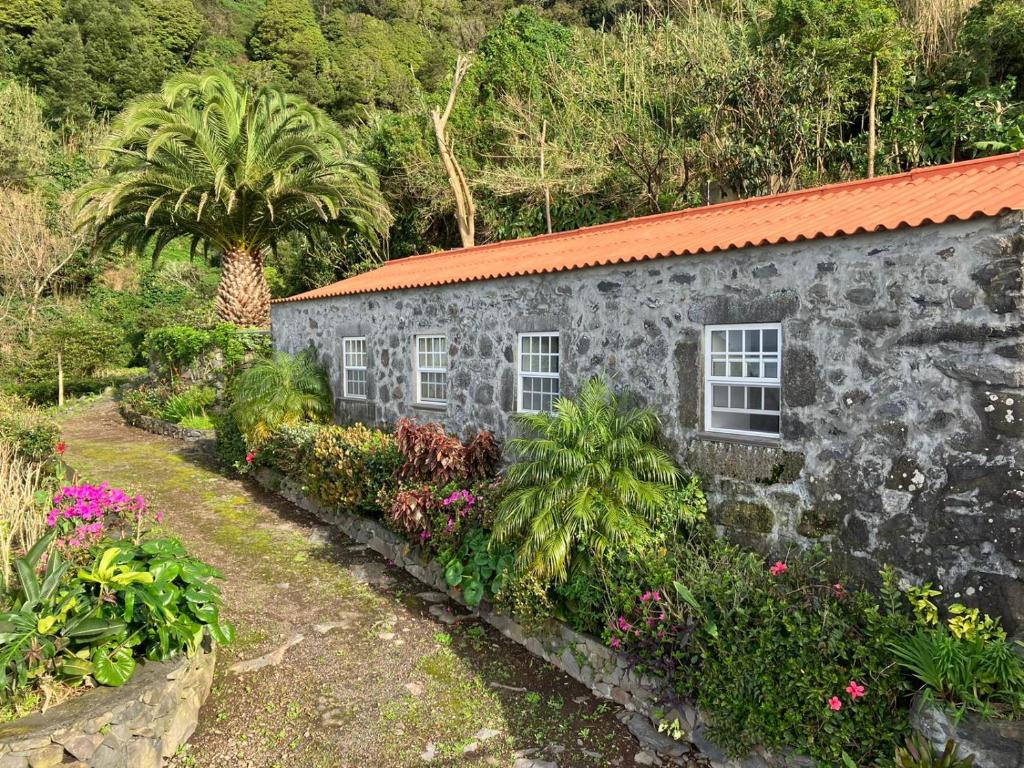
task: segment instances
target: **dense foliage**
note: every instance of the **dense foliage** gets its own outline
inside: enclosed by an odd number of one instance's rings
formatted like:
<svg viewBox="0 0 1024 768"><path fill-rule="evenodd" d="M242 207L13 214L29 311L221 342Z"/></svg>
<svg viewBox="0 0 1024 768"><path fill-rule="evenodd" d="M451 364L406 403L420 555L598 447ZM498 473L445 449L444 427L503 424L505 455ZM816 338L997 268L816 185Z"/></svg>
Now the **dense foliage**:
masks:
<svg viewBox="0 0 1024 768"><path fill-rule="evenodd" d="M9 445L15 452L32 461L42 461L52 456L59 439L60 431L56 422L44 412L27 404L15 397L0 394L0 442Z"/></svg>
<svg viewBox="0 0 1024 768"><path fill-rule="evenodd" d="M67 483L63 443L52 444L45 464L26 457L23 442L0 434L0 706L15 716L43 694L47 702L64 698L70 688L93 684L119 686L131 679L139 660L165 660L198 650L207 634L219 642L231 642L234 629L220 617L220 591L213 581L220 576L215 569L189 556L179 542L152 536L153 528L162 522L162 513L150 509L143 498L107 484Z"/></svg>
<svg viewBox="0 0 1024 768"><path fill-rule="evenodd" d="M529 625L557 617L579 630L599 636L643 674L664 680L667 699L658 704L668 713L682 700L695 701L713 724L708 736L737 757L760 745L776 752L796 751L826 765L967 765L952 749L943 754L907 740L911 699L919 690L942 705L997 717L1018 716L1024 694L1023 659L994 619L962 606L951 605L943 625L929 585L898 589L893 572L884 572L880 594L846 581L830 559L812 552L769 563L760 555L716 538L704 519L706 503L697 478L686 479L657 448L656 426L646 411L626 408L602 385L592 382L575 402L561 400L557 417L530 418L535 432L516 442L516 460L500 478L497 448L488 432L461 441L438 425L402 421L394 436L375 429L302 424L277 430L247 461L275 468L298 481L324 506L374 515L439 563L447 583L471 606L487 600ZM552 537L574 565L561 574L520 556L525 541L544 548ZM542 504L515 529L502 522L525 489ZM606 478L634 473L631 486L654 471L653 489L611 493ZM616 512L617 535L603 532L600 513ZM466 462L473 445L486 446L484 462ZM663 725L671 733L682 726L666 719Z"/></svg>

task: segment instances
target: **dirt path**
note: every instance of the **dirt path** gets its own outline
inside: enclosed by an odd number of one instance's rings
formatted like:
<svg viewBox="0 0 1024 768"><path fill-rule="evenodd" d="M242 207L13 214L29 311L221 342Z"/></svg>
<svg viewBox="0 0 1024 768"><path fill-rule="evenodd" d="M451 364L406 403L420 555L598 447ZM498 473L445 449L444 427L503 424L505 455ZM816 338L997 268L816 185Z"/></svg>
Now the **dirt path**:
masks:
<svg viewBox="0 0 1024 768"><path fill-rule="evenodd" d="M615 716L619 707L592 697L586 689L469 616L448 627L427 613L438 596L367 549L315 521L291 505L240 480L222 475L203 454L177 441L126 427L109 401L101 401L70 416L64 426L68 460L86 479L109 482L142 493L153 507L165 511L165 526L197 555L222 569L225 613L237 626L238 642L221 651L213 692L203 709L199 729L175 761L176 767L387 768L391 766L603 766L632 765L639 747ZM251 668L233 673L233 664Z"/></svg>

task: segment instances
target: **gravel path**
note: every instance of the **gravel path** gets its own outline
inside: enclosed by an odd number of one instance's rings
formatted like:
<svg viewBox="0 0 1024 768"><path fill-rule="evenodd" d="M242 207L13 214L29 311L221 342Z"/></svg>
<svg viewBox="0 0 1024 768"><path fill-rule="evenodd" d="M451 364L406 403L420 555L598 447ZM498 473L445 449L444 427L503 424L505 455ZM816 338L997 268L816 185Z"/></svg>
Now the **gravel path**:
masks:
<svg viewBox="0 0 1024 768"><path fill-rule="evenodd" d="M451 626L439 623L428 611L439 596L363 547L315 521L290 504L236 478L225 476L196 448L125 426L111 402L103 399L70 415L64 425L68 462L90 481L106 481L143 494L153 507L165 511L165 526L197 555L222 569L225 613L237 626L237 643L221 650L214 687L190 744L173 760L176 767L386 768L393 766L632 766L639 747L616 716L618 706L592 697L586 689L469 616Z"/></svg>

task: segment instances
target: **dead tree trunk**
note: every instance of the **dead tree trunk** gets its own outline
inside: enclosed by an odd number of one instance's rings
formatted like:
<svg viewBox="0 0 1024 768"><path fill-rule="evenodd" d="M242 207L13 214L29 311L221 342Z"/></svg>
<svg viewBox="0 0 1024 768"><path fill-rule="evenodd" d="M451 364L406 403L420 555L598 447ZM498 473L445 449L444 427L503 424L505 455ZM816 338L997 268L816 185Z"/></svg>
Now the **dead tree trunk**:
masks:
<svg viewBox="0 0 1024 768"><path fill-rule="evenodd" d="M876 109L878 82L878 55L872 55L872 73L869 112L868 160L867 174L868 178L873 178L875 171L876 139Z"/></svg>
<svg viewBox="0 0 1024 768"><path fill-rule="evenodd" d="M468 70L471 60L466 56L459 56L456 63L450 93L443 113L438 107L431 108L432 121L439 148L440 155L455 199L457 221L461 240L463 247L471 247L475 245L475 204L464 173L454 153L452 142L447 132L447 124L454 105L458 89Z"/></svg>
<svg viewBox="0 0 1024 768"><path fill-rule="evenodd" d="M548 234L552 234L551 201L550 186L546 183L545 168L545 157L547 121L543 120L540 138L540 177L543 185L544 203L544 209L546 225L546 230Z"/></svg>

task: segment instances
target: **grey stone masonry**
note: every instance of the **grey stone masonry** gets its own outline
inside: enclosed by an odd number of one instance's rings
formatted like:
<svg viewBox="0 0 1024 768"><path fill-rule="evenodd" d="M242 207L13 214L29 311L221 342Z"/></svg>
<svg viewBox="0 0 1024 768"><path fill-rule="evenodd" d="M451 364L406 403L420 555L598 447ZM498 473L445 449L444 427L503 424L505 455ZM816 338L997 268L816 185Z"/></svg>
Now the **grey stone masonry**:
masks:
<svg viewBox="0 0 1024 768"><path fill-rule="evenodd" d="M819 542L839 553L853 574L872 581L883 563L894 564L908 580L930 579L953 598L1002 613L1011 629L1024 619L1024 322L1022 311L1024 220L1019 212L997 217L549 274L273 304L272 331L276 348L293 352L313 347L330 371L338 421L389 424L401 417L440 421L457 433L487 427L503 439L513 433L517 398L517 333L557 330L561 338L560 392L571 396L584 380L599 373L659 413L666 438L683 464L703 477L714 521L724 534L757 548L778 553ZM740 440L708 434L704 422L704 329L707 324L781 323L783 336L781 438ZM440 408L415 403L413 353L415 334L445 333L449 350L448 403ZM345 335L367 338L369 396L363 401L341 397L341 347Z"/></svg>
<svg viewBox="0 0 1024 768"><path fill-rule="evenodd" d="M210 644L193 657L183 657L164 663L150 662L140 665L131 680L119 688L99 687L42 713L34 714L0 726L0 768L52 768L56 766L83 768L160 768L192 734L197 724L199 711L211 688L216 657L215 646Z"/></svg>

